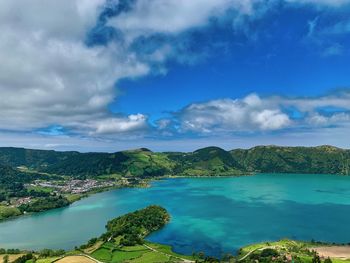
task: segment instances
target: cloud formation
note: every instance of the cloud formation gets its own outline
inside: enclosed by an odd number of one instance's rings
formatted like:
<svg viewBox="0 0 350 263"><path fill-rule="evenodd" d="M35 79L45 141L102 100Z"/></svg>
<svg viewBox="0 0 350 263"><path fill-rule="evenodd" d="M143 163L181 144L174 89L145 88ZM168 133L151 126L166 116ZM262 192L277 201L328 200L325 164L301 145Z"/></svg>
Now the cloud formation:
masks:
<svg viewBox="0 0 350 263"><path fill-rule="evenodd" d="M182 132L190 131L208 133L218 131L234 132L275 130L287 127L291 122L287 114L283 113L278 107L269 107L259 96L252 94L240 100L238 99L231 99L215 100L203 103L198 103L187 106L178 114Z"/></svg>
<svg viewBox="0 0 350 263"><path fill-rule="evenodd" d="M126 34L134 38L141 35L148 35L158 33L177 34L194 27L200 27L208 23L209 19L213 17L218 17L223 14L229 9L233 9L240 13L245 14L251 13L253 4L259 1L245 0L194 0L190 1L184 0L138 0L132 7L132 11L123 13L111 19L108 24L119 29Z"/></svg>
<svg viewBox="0 0 350 263"><path fill-rule="evenodd" d="M206 27L212 20L229 19L232 27L245 22L240 17L253 17L262 10L268 9L275 1L251 0L139 0L132 1L102 0L62 0L58 1L36 0L15 1L11 0L2 0L0 6L0 130L23 132L32 132L54 126L63 127L76 135L109 138L121 134L125 135L144 134L147 130L152 137L160 129L168 134L196 132L201 133L269 132L298 127L324 127L349 124L349 94L324 96L319 98L296 98L272 97L264 98L254 94L241 99L223 99L191 104L179 111L170 119L160 120L152 127L146 113L127 114L111 112L108 107L117 97L116 83L125 78L135 78L151 74L155 68L165 73L167 59L174 58L181 63L193 61L197 51L187 46L186 32ZM285 0L289 3L319 5L334 7L349 4L350 0ZM101 30L111 30L111 36L105 41L100 40L88 41L92 29ZM349 33L349 24L345 21L337 24L330 28L328 34ZM342 52L342 46L333 45L324 55L334 55ZM296 120L286 108L294 108L304 116ZM120 11L105 16L103 22L100 15L108 8ZM341 108L340 112L323 112L319 108L330 107ZM314 34L318 19L311 28ZM123 2L127 7L121 8ZM184 51L195 53L190 55Z"/></svg>
<svg viewBox="0 0 350 263"><path fill-rule="evenodd" d="M27 0L22 2L6 0L0 3L0 90L2 99L0 103L0 129L7 130L29 131L54 125L59 125L75 132L83 132L90 135L133 131L146 126L147 118L143 114L124 116L120 114L116 116L107 110L108 106L117 96L115 85L120 79L139 77L150 73L152 67L157 64L161 67L167 57L173 55L174 50L167 41L159 47L155 45L151 52L141 53L132 48L134 39L143 34L149 35L162 33L175 35L191 28L205 25L211 16L219 16L229 7L233 7L242 12L249 12L251 1L234 1L230 0L206 1L164 1L160 0L146 1L141 0L130 2L129 12L122 12L118 15L109 19L108 24L123 34L121 39L114 39L103 45L86 45L85 40L90 30L100 23L99 16L108 7L115 7L122 4L118 1L90 0L64 0L56 2L50 2L43 0ZM169 16L169 12L176 15ZM161 22L167 19L167 23Z"/></svg>
<svg viewBox="0 0 350 263"><path fill-rule="evenodd" d="M113 43L105 47L87 47L84 43L85 33L96 23L96 19L104 1L100 0L65 0L54 2L50 2L43 0L28 0L23 2L11 1L1 1L0 6L0 91L1 95L0 108L1 129L14 130L27 130L57 124L76 130L86 122L97 121L103 122L108 119L113 122L118 121L124 122L130 120L131 116L114 118L106 109L107 105L112 102L116 95L114 84L119 79L140 76L148 73L149 69L148 65L140 62L134 54ZM99 131L99 125L91 128L91 132Z"/></svg>
<svg viewBox="0 0 350 263"><path fill-rule="evenodd" d="M193 132L204 134L210 134L217 135L218 133L231 134L244 132L255 133L273 131L279 131L296 129L311 130L316 128L345 127L350 127L350 91L345 90L319 97L290 98L281 96L261 97L256 94L251 94L241 99L222 99L199 103L189 105L173 115L173 119L162 120L160 129L169 128L172 124L179 133ZM166 122L167 126L162 125Z"/></svg>

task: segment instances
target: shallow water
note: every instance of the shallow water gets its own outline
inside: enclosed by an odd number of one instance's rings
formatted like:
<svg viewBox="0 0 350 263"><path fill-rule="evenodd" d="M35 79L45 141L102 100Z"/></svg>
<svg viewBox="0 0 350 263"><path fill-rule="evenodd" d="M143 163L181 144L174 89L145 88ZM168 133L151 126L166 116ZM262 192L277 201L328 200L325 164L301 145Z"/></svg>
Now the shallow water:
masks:
<svg viewBox="0 0 350 263"><path fill-rule="evenodd" d="M166 208L172 216L171 221L166 227L147 238L152 241L172 245L175 251L190 254L194 251L202 251L219 257L224 252L234 253L241 246L261 241L275 240L286 237L301 240L316 240L343 243L350 242L350 177L330 175L289 175L263 174L258 176L222 178L187 178L169 179L153 182L151 188L135 189L123 189L97 194L77 202L68 207L49 211L20 218L0 224L0 247L33 249L52 248L70 249L104 232L104 226L109 219L151 204L157 204Z"/></svg>

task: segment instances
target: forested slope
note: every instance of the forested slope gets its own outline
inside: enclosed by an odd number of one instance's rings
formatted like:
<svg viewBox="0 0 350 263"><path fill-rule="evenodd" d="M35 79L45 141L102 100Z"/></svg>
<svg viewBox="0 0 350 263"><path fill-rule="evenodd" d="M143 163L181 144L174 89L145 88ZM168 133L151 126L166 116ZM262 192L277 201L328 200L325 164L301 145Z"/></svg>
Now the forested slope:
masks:
<svg viewBox="0 0 350 263"><path fill-rule="evenodd" d="M113 153L93 153L63 152L14 148L0 148L0 166L14 168L23 166L39 172L76 177L92 177L115 174L130 177L150 177L170 175L197 176L209 176L234 175L254 172L291 173L350 174L350 151L330 146L308 147L259 146L249 149L238 149L227 151L217 147L209 147L186 153L176 152L156 153L144 148Z"/></svg>

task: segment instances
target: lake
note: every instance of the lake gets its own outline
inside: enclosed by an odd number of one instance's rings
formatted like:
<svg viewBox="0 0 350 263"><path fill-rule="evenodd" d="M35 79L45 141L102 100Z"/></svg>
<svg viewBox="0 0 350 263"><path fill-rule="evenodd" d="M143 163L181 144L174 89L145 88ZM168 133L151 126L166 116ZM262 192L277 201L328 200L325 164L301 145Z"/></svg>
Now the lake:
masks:
<svg viewBox="0 0 350 263"><path fill-rule="evenodd" d="M277 240L286 237L299 240L316 240L343 243L350 242L350 177L330 175L262 174L257 176L214 178L187 178L167 179L153 182L151 188L139 188L121 189L97 194L81 200L68 207L30 215L6 222L0 223L0 247L30 249L55 248L71 249L104 232L104 227L107 221L119 215L153 204L161 205L167 209L171 215L171 222L164 228L148 237L152 241L172 245L176 252L190 254L194 251L202 251L214 256L219 256L224 252L235 253L239 247L256 242Z"/></svg>

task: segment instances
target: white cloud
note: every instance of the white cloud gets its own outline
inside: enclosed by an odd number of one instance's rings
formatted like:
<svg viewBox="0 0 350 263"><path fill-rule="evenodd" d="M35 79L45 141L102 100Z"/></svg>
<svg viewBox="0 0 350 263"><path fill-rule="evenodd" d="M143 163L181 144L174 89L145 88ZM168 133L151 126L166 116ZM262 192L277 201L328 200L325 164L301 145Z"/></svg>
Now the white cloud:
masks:
<svg viewBox="0 0 350 263"><path fill-rule="evenodd" d="M205 25L211 17L216 17L222 15L229 8L233 8L243 13L251 13L253 3L258 1L250 0L190 0L138 0L135 4L130 12L124 13L110 20L109 24L132 36L145 35L153 33L165 33L176 34L194 27L199 27Z"/></svg>
<svg viewBox="0 0 350 263"><path fill-rule="evenodd" d="M128 49L128 44L111 42L108 46L88 47L83 43L86 34L96 22L97 17L101 10L105 0L63 0L59 1L31 0L17 1L5 0L0 2L0 93L2 98L0 102L0 129L11 130L27 130L42 128L52 125L60 125L74 131L84 131L90 134L102 134L108 132L126 131L129 126L132 131L135 127L129 123L134 116L118 117L108 112L107 107L116 97L115 84L119 79L142 76L150 72L150 63L162 63L171 52L171 47L166 45L159 48L145 60ZM227 7L233 5L244 12L249 12L251 2L226 0L188 1L149 1L139 0L132 11L113 19L116 26L120 21L124 22L125 37L132 36L137 31L167 32L178 33L191 27L204 25L212 15L217 15L225 11ZM91 130L85 131L87 122L97 124L89 126ZM168 12L175 12L176 16L168 16ZM167 18L169 23L160 22Z"/></svg>
<svg viewBox="0 0 350 263"><path fill-rule="evenodd" d="M230 133L245 132L254 132L281 131L287 129L296 129L311 130L315 128L329 128L330 126L341 127L346 127L350 126L350 92L344 91L320 97L292 98L277 96L261 98L256 94L252 94L240 99L224 99L192 104L174 114L174 118L173 123L180 123L178 130L181 132L196 132L204 134ZM293 118L293 111L299 112L300 118Z"/></svg>
<svg viewBox="0 0 350 263"><path fill-rule="evenodd" d="M129 41L141 35L149 35L153 33L158 33L177 34L192 28L204 26L208 23L210 18L222 18L227 10L232 10L236 11L237 19L233 23L237 22L240 23L242 15L254 16L260 14L260 11L270 9L277 1L253 0L161 0L138 0L131 6L131 11L125 12L109 20L108 24L120 30L129 37ZM350 0L283 0L290 3L319 5L337 7L350 3Z"/></svg>
<svg viewBox="0 0 350 263"><path fill-rule="evenodd" d="M320 127L324 126L337 125L337 126L350 124L350 113L346 112L336 113L328 116L322 115L316 112L313 113L305 119L306 123L313 126L314 127Z"/></svg>
<svg viewBox="0 0 350 263"><path fill-rule="evenodd" d="M127 132L129 133L134 131L141 130L147 128L147 117L141 114L138 114L134 115L130 115L126 118L114 118L99 120L90 124L87 125L94 130L95 130L94 134L111 134Z"/></svg>
<svg viewBox="0 0 350 263"><path fill-rule="evenodd" d="M291 122L288 115L287 115L283 113L279 110L272 110L266 109L262 111L257 113L254 113L252 117L253 122L257 123L259 128L263 130L275 130L284 128L291 124Z"/></svg>
<svg viewBox="0 0 350 263"><path fill-rule="evenodd" d="M255 94L252 94L240 100L225 99L193 104L188 106L178 113L182 131L191 131L207 133L214 132L236 132L247 131L249 132L269 130L278 130L289 126L292 123L287 114L283 113L278 107L270 107Z"/></svg>
<svg viewBox="0 0 350 263"><path fill-rule="evenodd" d="M57 1L35 0L15 1L8 0L0 2L0 92L1 96L0 105L0 128L10 130L26 130L59 124L77 131L87 121L95 120L116 122L122 119L112 117L105 108L116 97L114 84L117 80L124 77L136 77L149 73L149 66L139 61L135 54L128 52L121 46L113 43L106 47L87 47L83 42L86 32L95 22L102 0L65 0Z"/></svg>
<svg viewBox="0 0 350 263"><path fill-rule="evenodd" d="M325 107L334 107L339 108L344 110L350 110L350 90L342 90L344 91L339 91L331 93L327 95L316 97L301 97L293 98L277 96L271 97L269 98L268 103L276 105L290 106L294 106L303 112L312 112L320 108Z"/></svg>

